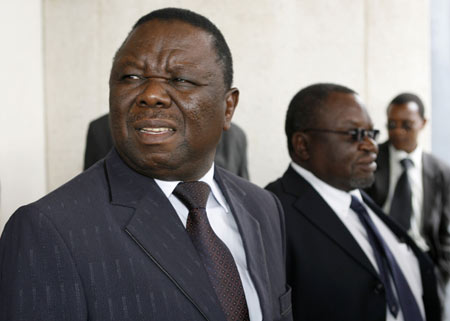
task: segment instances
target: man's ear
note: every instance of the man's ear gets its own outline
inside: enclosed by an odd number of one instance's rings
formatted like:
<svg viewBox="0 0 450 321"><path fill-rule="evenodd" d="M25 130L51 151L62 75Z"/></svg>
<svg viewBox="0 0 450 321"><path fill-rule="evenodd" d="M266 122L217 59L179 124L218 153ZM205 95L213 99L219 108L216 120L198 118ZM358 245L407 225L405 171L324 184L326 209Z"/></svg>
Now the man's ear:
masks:
<svg viewBox="0 0 450 321"><path fill-rule="evenodd" d="M233 115L238 103L239 99L239 90L236 88L232 88L227 91L225 98L226 107L224 117L225 115L223 130L227 130L230 128Z"/></svg>
<svg viewBox="0 0 450 321"><path fill-rule="evenodd" d="M427 122L427 119L423 118L422 120L422 124L420 129L422 130L425 126Z"/></svg>
<svg viewBox="0 0 450 321"><path fill-rule="evenodd" d="M309 136L307 135L303 132L295 132L292 136L291 141L293 149L293 153L292 158L296 161L305 161L309 159L310 158L309 151Z"/></svg>

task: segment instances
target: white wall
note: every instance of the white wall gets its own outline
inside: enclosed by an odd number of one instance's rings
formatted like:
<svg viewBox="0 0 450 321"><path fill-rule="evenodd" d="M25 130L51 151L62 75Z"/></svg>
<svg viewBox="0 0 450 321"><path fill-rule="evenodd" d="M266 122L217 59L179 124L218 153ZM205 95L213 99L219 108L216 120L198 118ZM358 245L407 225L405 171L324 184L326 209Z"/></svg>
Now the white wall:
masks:
<svg viewBox="0 0 450 321"><path fill-rule="evenodd" d="M283 173L289 162L283 128L285 113L291 97L301 88L314 82L334 82L346 85L358 91L366 102L375 122L385 136L385 108L390 99L400 91L407 90L418 93L429 107L430 100L429 19L429 0L290 0L230 1L178 0L43 0L43 32L45 88L45 122L43 118L42 93L40 5L38 0L23 0L0 5L7 28L2 28L3 38L18 48L6 53L3 70L10 70L2 80L10 101L2 107L2 142L10 160L6 160L3 152L0 161L4 216L8 216L18 204L28 202L41 195L47 174L47 190L52 190L81 171L87 126L89 121L108 111L108 76L113 55L135 21L142 15L157 8L175 6L192 9L210 18L222 31L229 43L235 61L235 84L242 92L235 120L247 133L249 144L249 167L252 181L263 186ZM428 130L423 137L425 148L429 147L430 136ZM47 133L46 146L44 150L44 127ZM21 23L28 11L27 23ZM47 173L43 166L47 158Z"/></svg>
<svg viewBox="0 0 450 321"><path fill-rule="evenodd" d="M431 47L432 91L432 103L433 107L432 111L433 123L432 133L433 133L432 139L433 153L450 163L450 149L448 146L448 139L450 135L450 125L449 127L450 111L449 105L450 99L450 92L449 88L450 82L450 2L447 0L433 0L431 3ZM447 284L447 295L445 304L446 310L446 316L445 320L450 321L450 283Z"/></svg>
<svg viewBox="0 0 450 321"><path fill-rule="evenodd" d="M2 100L0 110L0 181L1 187L0 198L0 233L5 222L16 208L23 204L31 202L44 195L46 191L45 144L44 126L43 70L41 0L0 1L0 37L1 41L0 62L0 96Z"/></svg>
<svg viewBox="0 0 450 321"><path fill-rule="evenodd" d="M218 2L214 1L136 0L125 1L95 0L59 1L45 0L46 71L49 175L49 187L54 188L81 171L87 123L108 110L108 76L113 54L123 40L133 23L142 15L152 10L167 6L178 6L191 9L207 16L221 29L229 43L235 62L235 84L242 92L235 120L247 132L249 143L249 167L252 181L262 186L282 174L288 163L283 126L286 108L292 96L301 88L313 82L335 82L347 85L360 92L379 127L385 128L385 106L394 95L403 90L415 91L422 96L428 106L430 93L429 33L428 0L342 0L338 1L320 0L262 0L257 2L237 0ZM429 133L423 139L429 145Z"/></svg>
<svg viewBox="0 0 450 321"><path fill-rule="evenodd" d="M450 162L450 149L448 146L448 139L450 135L450 128L449 124L450 114L450 92L449 88L450 82L450 1L446 0L433 0L431 4L431 25L432 31L431 35L432 75L432 100L433 108L432 117L434 118L433 125L433 135L432 139L433 153L442 158ZM449 312L450 310L450 295L449 297Z"/></svg>

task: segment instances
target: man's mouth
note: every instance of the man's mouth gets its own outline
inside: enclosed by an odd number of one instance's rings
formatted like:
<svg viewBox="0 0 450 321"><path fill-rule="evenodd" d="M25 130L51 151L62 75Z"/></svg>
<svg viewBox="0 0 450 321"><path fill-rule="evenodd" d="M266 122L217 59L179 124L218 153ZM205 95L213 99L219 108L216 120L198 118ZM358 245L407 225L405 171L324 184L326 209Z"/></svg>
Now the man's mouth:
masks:
<svg viewBox="0 0 450 321"><path fill-rule="evenodd" d="M174 136L177 131L177 125L174 121L170 120L162 119L147 119L134 122L133 126L138 139L142 144L147 145L154 145L165 144L169 142Z"/></svg>
<svg viewBox="0 0 450 321"><path fill-rule="evenodd" d="M365 169L365 170L374 172L376 170L377 166L376 162L371 162L369 163L360 163L360 166Z"/></svg>
<svg viewBox="0 0 450 321"><path fill-rule="evenodd" d="M360 159L358 163L357 163L359 167L366 171L374 172L375 171L377 167L376 160L376 154L370 154L372 155L368 155L368 157L364 157L363 159Z"/></svg>
<svg viewBox="0 0 450 321"><path fill-rule="evenodd" d="M138 131L143 133L153 135L162 134L170 132L173 132L174 130L173 128L163 127L146 127L144 128L139 128Z"/></svg>

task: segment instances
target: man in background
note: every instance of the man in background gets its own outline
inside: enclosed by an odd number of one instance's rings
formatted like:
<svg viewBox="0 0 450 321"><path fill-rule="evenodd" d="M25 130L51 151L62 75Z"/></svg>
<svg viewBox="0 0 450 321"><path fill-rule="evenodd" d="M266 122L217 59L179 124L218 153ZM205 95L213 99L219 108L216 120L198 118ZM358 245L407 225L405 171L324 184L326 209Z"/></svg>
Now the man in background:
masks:
<svg viewBox="0 0 450 321"><path fill-rule="evenodd" d="M270 193L214 165L215 150L223 130L228 130L238 101L239 91L232 87L232 57L223 35L212 22L200 15L184 9L168 8L151 12L139 19L115 55L109 81L111 130L115 147L104 159L40 200L19 209L8 222L0 240L0 321L34 320L120 321L153 320L158 321L191 320L231 321L292 320L290 294L285 278L284 219L279 201Z"/></svg>
<svg viewBox="0 0 450 321"><path fill-rule="evenodd" d="M409 93L402 93L395 97L389 104L387 108L388 129L389 139L379 146L379 151L374 184L366 191L380 207L407 232L424 251L428 252L438 269L437 275L441 299L444 299L445 288L449 278L450 270L450 168L443 162L431 154L424 152L418 142L418 136L426 124L424 105L421 99L417 95Z"/></svg>
<svg viewBox="0 0 450 321"><path fill-rule="evenodd" d="M440 311L432 262L398 226L393 223L361 189L373 183L377 149L376 138L378 134L359 96L349 88L334 84L315 84L301 90L292 99L287 112L285 127L290 155L292 162L282 177L266 187L281 200L286 215L287 245L287 279L292 288L293 311L295 320L334 321L440 321Z"/></svg>
<svg viewBox="0 0 450 321"><path fill-rule="evenodd" d="M216 150L215 159L215 164L222 167L243 178L249 179L247 164L247 141L245 133L238 125L231 123L229 130L223 132ZM111 132L109 124L109 114L106 114L90 122L87 135L86 146L84 157L84 171L98 161L106 156L113 146L113 141L111 136Z"/></svg>

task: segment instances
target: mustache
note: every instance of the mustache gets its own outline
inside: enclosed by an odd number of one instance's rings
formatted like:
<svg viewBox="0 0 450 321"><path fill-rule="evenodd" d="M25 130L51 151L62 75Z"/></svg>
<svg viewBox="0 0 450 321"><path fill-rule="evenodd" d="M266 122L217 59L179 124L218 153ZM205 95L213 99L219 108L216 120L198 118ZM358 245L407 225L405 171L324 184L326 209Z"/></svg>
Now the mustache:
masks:
<svg viewBox="0 0 450 321"><path fill-rule="evenodd" d="M378 152L364 151L362 151L362 154L358 157L357 157L356 161L359 162L363 162L376 161L376 160L378 156Z"/></svg>
<svg viewBox="0 0 450 321"><path fill-rule="evenodd" d="M178 117L175 116L170 113L168 113L164 110L160 109L153 109L155 110L150 110L136 114L128 114L127 119L127 123L132 123L143 120L156 119L161 119L179 121Z"/></svg>

